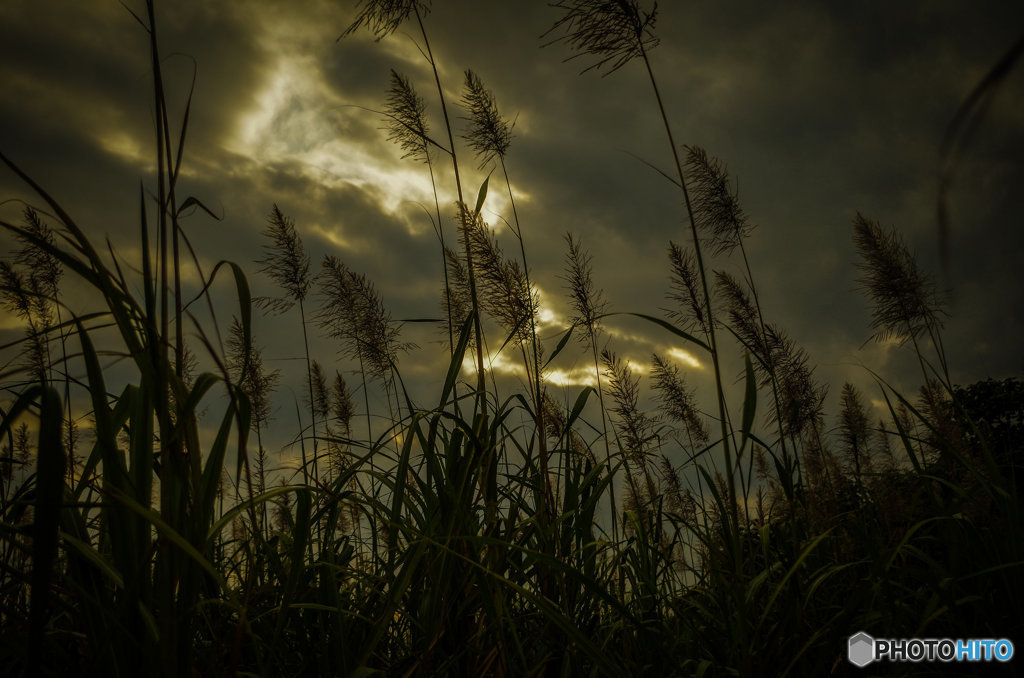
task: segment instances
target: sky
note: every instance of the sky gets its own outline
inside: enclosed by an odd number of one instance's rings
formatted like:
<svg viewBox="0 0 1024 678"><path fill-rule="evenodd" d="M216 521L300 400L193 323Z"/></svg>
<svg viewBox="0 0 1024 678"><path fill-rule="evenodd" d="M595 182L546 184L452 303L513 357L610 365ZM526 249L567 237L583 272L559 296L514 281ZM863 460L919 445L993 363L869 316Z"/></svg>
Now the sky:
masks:
<svg viewBox="0 0 1024 678"><path fill-rule="evenodd" d="M944 339L955 383L1023 374L1024 313L1022 201L1024 178L1024 66L1006 79L959 161L952 190L948 266L942 271L936 214L940 143L961 102L1024 31L1024 5L1018 2L764 2L688 3L671 0L660 5L651 60L678 143L701 146L727 165L754 230L746 243L764 312L809 352L819 380L830 385L832 413L843 381L858 382L877 403L868 368L913 392L919 368L905 348L870 342L871 307L857 288L852 225L857 212L899 231L924 270L934 273L948 300ZM193 211L183 223L206 271L223 258L246 266L255 294L276 294L268 280L257 272L267 215L274 204L294 220L314 264L330 253L373 281L396 319L438 317L442 276L428 173L389 142L381 115L392 69L405 75L425 99L432 128L440 133L440 108L418 30L410 23L378 43L366 30L338 39L356 16L355 2L226 1L157 3L158 32L173 121L179 125L194 76L181 194L195 196L220 218ZM457 105L466 68L480 76L515 129L507 163L533 279L542 295L541 335L550 352L572 317L563 279L566 231L578 235L593 257L594 274L611 310L659 315L668 305L668 241L687 243L689 230L675 188L650 166L669 172L672 160L643 64L633 61L614 73L580 72L590 63L542 36L561 15L545 2L436 0L424 22L457 132L466 129ZM0 150L51 192L97 240L107 237L125 262L138 261L138 186L154 186L152 84L145 32L125 6L116 1L6 0L0 7ZM674 358L692 384L707 392L710 376L703 357L649 322L617 316L606 321L608 345L645 376L652 351ZM255 319L256 338L269 364L286 374L275 400L277 418L290 422L303 385L299 320L295 313ZM412 392L424 400L439 387L446 361L438 326L407 324L404 337L421 347L403 356L399 367ZM590 378L588 354L577 345L559 357L548 377L569 401ZM498 169L483 211L507 254L519 250L504 222L512 217ZM39 203L7 169L0 172L0 215L16 222L23 200ZM451 171L436 162L445 236L455 238ZM312 353L328 369L351 370L330 340L313 331ZM456 140L468 192L472 197L492 167L478 168L464 142ZM9 314L0 318L1 337L10 342L22 330ZM223 328L232 314L229 294L220 295L216 312ZM96 303L71 285L66 293L84 308ZM493 370L516 379L513 362L498 359ZM712 267L737 272L737 261L723 258ZM144 16L142 2L125 0L128 7Z"/></svg>

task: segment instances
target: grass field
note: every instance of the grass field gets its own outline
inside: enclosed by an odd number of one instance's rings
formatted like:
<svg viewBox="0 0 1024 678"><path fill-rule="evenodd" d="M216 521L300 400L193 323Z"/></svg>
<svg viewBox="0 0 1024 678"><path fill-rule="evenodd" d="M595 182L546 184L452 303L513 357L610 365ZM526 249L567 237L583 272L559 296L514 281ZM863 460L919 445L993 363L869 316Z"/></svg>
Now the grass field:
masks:
<svg viewBox="0 0 1024 678"><path fill-rule="evenodd" d="M664 262L669 308L661 318L607 306L584 237L567 234L563 276L574 317L555 337L538 333L540 302L528 257L531 224L520 223L506 159L513 128L478 75L467 70L460 100L449 100L430 46L425 5L417 0L364 1L350 29L386 38L400 27L420 39L432 79L419 84L394 71L381 113L386 135L432 177L453 177L456 202L432 205L437 242L441 312L426 308L444 341L423 349L408 342L372 282L334 255L313 263L303 247L302 225L269 204L260 262L223 260L204 271L180 221L183 212L206 207L180 192L187 126L173 127L162 82L156 10L138 18L149 31L155 126L154 183L139 190L137 259L129 261L85 229L14 158L0 157L36 196L20 218L1 221L17 246L0 268L3 304L26 331L4 351L0 526L0 672L6 675L499 676L655 675L748 676L867 675L846 662L846 638L862 629L877 637L1022 638L1024 546L1020 495L1024 381L1012 379L955 385L943 342L944 309L933 278L919 267L898 233L861 214L850 227L859 258L857 284L874 311L864 338L899 345L899 356L920 370L920 390L903 393L868 369L886 414L877 420L858 386L819 382L810 355L764 313L746 245L754 236L723 163L698 146L678 146L648 53L657 44L654 17L632 2L563 1L548 39L565 44L585 65L606 70L639 63L653 91L671 170L652 180L672 183L681 229ZM652 355L647 386L604 329L611 313L630 314L688 348L713 374L714 393L697 395L672 357ZM295 417L273 417L271 399L282 375L264 364L257 330L270 321L294 325L306 390L294 398ZM413 398L402 379L402 363L441 350L448 368L433 376L430 399ZM553 360L569 351L581 354L595 385L567 389L546 381ZM291 436L299 464L292 474L277 467L263 440ZM488 362L497 348L523 366L519 384L498 383ZM484 200L499 192L511 206L501 239L484 219ZM464 184L461 162L493 169L482 186ZM336 342L341 358L310 355L313 334ZM891 665L893 674L934 675L935 664ZM64 301L71 286L91 291L88 309ZM428 129L425 100L443 112L444 126ZM276 297L253 297L250 280L272 283ZM971 675L977 666L951 664L941 671ZM470 122L461 136L450 122L457 114ZM985 669L1012 676L1017 662ZM721 272L726 259L742 274Z"/></svg>

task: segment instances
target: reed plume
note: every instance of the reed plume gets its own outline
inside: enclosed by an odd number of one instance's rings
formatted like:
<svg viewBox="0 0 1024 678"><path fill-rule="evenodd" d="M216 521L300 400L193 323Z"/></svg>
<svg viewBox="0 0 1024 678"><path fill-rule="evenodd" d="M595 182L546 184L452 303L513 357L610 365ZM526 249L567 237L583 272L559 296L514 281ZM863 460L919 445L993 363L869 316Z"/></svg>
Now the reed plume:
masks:
<svg viewBox="0 0 1024 678"><path fill-rule="evenodd" d="M639 408L639 376L635 377L627 363L606 349L601 356L614 404L611 411L617 421L616 427L620 448L626 459L627 494L624 508L637 510L646 518L650 502L657 493L649 465L649 456L651 452L651 443L654 438L653 428L654 422ZM638 478L643 484L639 486Z"/></svg>
<svg viewBox="0 0 1024 678"><path fill-rule="evenodd" d="M472 306L467 267L462 258L452 249L444 247L446 278L446 284L442 290L441 307L445 314L454 321L462 321L469 316ZM449 331L449 346L451 349L452 335ZM472 334L469 339L471 344L475 340Z"/></svg>
<svg viewBox="0 0 1024 678"><path fill-rule="evenodd" d="M706 337L710 331L707 315L707 306L701 282L701 275L692 252L670 241L668 253L670 264L670 289L667 298L674 303L673 307L665 310L667 316L685 330L692 332L699 329Z"/></svg>
<svg viewBox="0 0 1024 678"><path fill-rule="evenodd" d="M383 380L389 384L400 353L412 349L414 345L400 341L400 330L373 284L365 275L356 273L335 257L327 255L322 260L318 283L323 302L318 313L318 320L331 336L342 341L348 356L357 360L365 367L370 375Z"/></svg>
<svg viewBox="0 0 1024 678"><path fill-rule="evenodd" d="M294 305L303 303L311 287L310 262L296 229L294 220L282 214L278 206L274 203L263 234L270 242L264 245L265 256L256 262L260 266L259 271L267 275L285 294L280 297L261 297L256 300L259 306L272 313L282 313L291 309Z"/></svg>
<svg viewBox="0 0 1024 678"><path fill-rule="evenodd" d="M610 351L604 350L601 355L609 385L609 389L615 404L611 409L617 420L617 428L623 451L630 459L638 463L644 463L653 437L653 421L639 408L640 376L635 377L627 363Z"/></svg>
<svg viewBox="0 0 1024 678"><path fill-rule="evenodd" d="M685 380L677 365L664 361L658 354L652 354L652 369L651 374L656 395L663 411L671 421L682 425L690 445L691 454L695 454L709 440L710 432L707 423L697 407L695 399L695 390L687 387Z"/></svg>
<svg viewBox="0 0 1024 678"><path fill-rule="evenodd" d="M568 248L565 259L565 268L562 278L567 284L574 313L571 319L572 327L581 327L586 333L578 339L590 348L593 363L601 416L602 433L606 454L605 461L610 468L612 460L611 455L602 377L598 355L598 338L602 330L601 318L607 311L607 304L602 291L594 285L592 259L590 253L583 249L582 241L571 233L566 233L565 238ZM609 498L611 511L613 539L618 539L618 516L613 477L613 482L609 483Z"/></svg>
<svg viewBox="0 0 1024 678"><path fill-rule="evenodd" d="M866 472L870 473L873 469L871 454L869 421L860 392L853 384L846 382L842 388L839 421L840 449L847 467L852 469L856 482L860 486L862 473Z"/></svg>
<svg viewBox="0 0 1024 678"><path fill-rule="evenodd" d="M266 492L267 454L262 441L262 436L271 419L272 409L271 396L281 376L279 370L267 371L264 366L262 352L251 339L247 344L241 322L235 316L230 327L226 347L226 365L232 378L239 386L248 399L250 406L250 427L255 432L257 442L255 483L250 483L249 491L250 497ZM268 525L267 507L265 503L260 506L261 530L266 530Z"/></svg>
<svg viewBox="0 0 1024 678"><path fill-rule="evenodd" d="M379 41L396 31L413 13L419 18L429 13L431 4L429 0L360 0L361 9L354 20L339 38L352 33L364 27L374 34L376 40Z"/></svg>
<svg viewBox="0 0 1024 678"><path fill-rule="evenodd" d="M270 421L272 412L271 396L281 376L279 370L267 371L264 366L262 352L250 338L250 344L246 346L243 327L240 321L235 316L230 327L226 345L227 357L226 364L233 380L239 385L250 401L252 427L256 432Z"/></svg>
<svg viewBox="0 0 1024 678"><path fill-rule="evenodd" d="M643 56L646 51L656 46L659 40L653 32L657 11L657 3L653 4L649 12L641 10L637 0L562 0L549 5L564 11L563 15L545 35L555 32L562 34L549 43L566 42L576 53L565 60L587 56L594 58L593 62L584 68L583 72L608 66L605 75L616 71L634 58Z"/></svg>
<svg viewBox="0 0 1024 678"><path fill-rule="evenodd" d="M941 328L942 308L933 278L919 270L916 261L896 231L883 229L878 222L866 218L858 213L854 223L854 243L862 260L856 265L861 274L857 282L873 303L872 338L877 341L895 340L902 344L916 341L921 334Z"/></svg>
<svg viewBox="0 0 1024 678"><path fill-rule="evenodd" d="M63 273L63 267L52 252L55 246L54 232L39 216L38 212L28 206L23 213L23 229L16 234L21 246L14 251L12 261L0 260L0 303L26 324L26 338L25 361L34 382L52 381L54 377L54 359L51 352L51 334L59 331L62 372L67 373L64 329L55 329L60 325L59 286ZM69 380L65 377L65 398L68 394ZM65 418L70 422L70 412ZM64 432L70 436L70 429Z"/></svg>
<svg viewBox="0 0 1024 678"><path fill-rule="evenodd" d="M567 284L574 313L571 319L572 326L582 328L586 333L578 340L590 344L594 343L601 331L601 318L607 311L607 303L604 299L603 292L594 285L592 259L589 252L583 249L582 241L571 233L566 233L564 237L568 247L565 259L565 268L562 278Z"/></svg>
<svg viewBox="0 0 1024 678"><path fill-rule="evenodd" d="M531 324L535 319L539 302L536 291L532 289L519 262L506 257L489 227L481 218L477 218L464 235L476 262L478 278L483 294L480 303L483 309L500 323L508 333L514 332L518 343L525 346L532 340Z"/></svg>
<svg viewBox="0 0 1024 678"><path fill-rule="evenodd" d="M706 234L706 241L715 255L727 254L741 245L742 241L753 229L739 203L738 190L731 187L728 172L722 163L714 158L710 158L704 149L696 146L688 146L685 164L685 176L691 192L692 206L698 229Z"/></svg>
<svg viewBox="0 0 1024 678"><path fill-rule="evenodd" d="M354 414L354 404L352 394L344 378L341 373L336 371L335 378L331 390L331 410L335 421L341 426L342 434L346 436L350 435L351 429L351 420Z"/></svg>
<svg viewBox="0 0 1024 678"><path fill-rule="evenodd" d="M270 313L283 313L297 304L299 308L306 364L306 379L310 389L308 393L309 402L313 402L312 383L312 369L304 304L312 283L310 275L310 261L295 227L294 221L283 214L275 203L262 234L271 242L264 244L265 256L256 262L261 265L260 271L270 277L285 294L280 297L263 297L256 300L259 306ZM316 414L311 412L311 430L313 441L313 452L312 475L317 478L317 455L318 447ZM305 437L300 435L300 444L304 481L308 486L310 472L305 447Z"/></svg>
<svg viewBox="0 0 1024 678"><path fill-rule="evenodd" d="M468 113L469 128L463 136L479 161L481 169L485 167L495 158L503 159L511 143L512 135L512 126L500 114L493 93L485 87L479 76L471 70L466 70L462 104Z"/></svg>
<svg viewBox="0 0 1024 678"><path fill-rule="evenodd" d="M386 101L385 108L387 123L388 140L398 144L403 152L403 158L411 158L425 163L429 161L430 144L428 134L428 128L425 117L425 104L422 98L414 89L407 78L392 69L390 73L391 77L391 84Z"/></svg>

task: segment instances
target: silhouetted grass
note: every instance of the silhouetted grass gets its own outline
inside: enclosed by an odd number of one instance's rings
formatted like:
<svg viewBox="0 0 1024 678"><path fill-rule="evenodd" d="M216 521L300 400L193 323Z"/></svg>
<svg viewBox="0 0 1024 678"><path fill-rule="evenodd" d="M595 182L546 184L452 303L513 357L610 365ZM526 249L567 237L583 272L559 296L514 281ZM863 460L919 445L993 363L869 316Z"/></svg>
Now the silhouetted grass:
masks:
<svg viewBox="0 0 1024 678"><path fill-rule="evenodd" d="M267 401L279 375L266 371L253 336L252 304L244 267L223 261L199 280L212 312L211 288L228 272L238 300L224 349L216 322L198 323L181 302L179 241L187 246L174 189L183 157L168 127L152 3L147 17L157 106L156 213L140 199L141 259L131 276L110 267L69 213L8 157L0 159L35 192L41 207L3 225L23 246L1 269L3 303L25 321L27 335L2 349L15 357L1 375L5 392L0 510L0 659L9 673L108 675L499 675L847 675L846 638L861 628L881 637L1019 637L1023 548L1019 487L1023 398L1019 380L952 385L932 288L896 235L859 216L854 226L864 287L875 306L875 338L905 338L904 357L920 362L925 382L918 397L901 393L874 374L889 416L872 423L856 387L842 385L835 433L825 425L826 386L816 381L809 355L763 315L744 245L751 232L721 163L694 146L681 160L660 97L656 99L673 154L691 242L669 247L668 320L649 317L652 332L669 332L715 364L716 414L702 414L679 366L654 355L654 399L600 331L607 312L581 241L569 236L566 277L575 318L545 360L569 349L575 331L593 360L597 385L557 399L544 381L545 354L518 215L513 221L522 260L506 257L479 213L489 185L483 184L474 210L460 196L453 209L465 250L461 256L443 245L449 362L426 406L413 402L401 379L401 355L409 350L373 283L330 255L312 277L296 223L272 206L262 269L286 295L266 307L299 306L305 340L306 302L316 296L318 326L340 344L342 361L322 364L306 351L307 402L297 404L302 483L269 482L262 437L275 422ZM633 2L559 2L566 42L614 70L640 58L657 92L650 61L655 15ZM389 137L429 166L431 148L458 157L446 110L448 148L428 140L422 104L408 80L392 75ZM469 149L504 172L511 131L478 76L468 71ZM522 355L528 376L525 391L501 394L483 378L484 315ZM366 26L382 39L413 17L426 45L425 2L365 2L351 30ZM103 309L88 314L64 305L59 287L70 279L95 291ZM132 366L128 385L109 393L102 362L113 355ZM713 270L714 260L740 250L745 280ZM224 404L215 433L201 434L199 415L210 401ZM382 385L388 411L370 420L369 387ZM721 355L743 360L739 384L721 377ZM90 430L81 466L71 464L76 427ZM192 360L181 327L187 321L200 341L201 357ZM342 374L350 368L360 373L364 412ZM85 419L72 422L70 399L89 401ZM462 366L468 353L478 372L469 384ZM930 674L935 666L906 664L905 673ZM366 414L366 437L352 422Z"/></svg>

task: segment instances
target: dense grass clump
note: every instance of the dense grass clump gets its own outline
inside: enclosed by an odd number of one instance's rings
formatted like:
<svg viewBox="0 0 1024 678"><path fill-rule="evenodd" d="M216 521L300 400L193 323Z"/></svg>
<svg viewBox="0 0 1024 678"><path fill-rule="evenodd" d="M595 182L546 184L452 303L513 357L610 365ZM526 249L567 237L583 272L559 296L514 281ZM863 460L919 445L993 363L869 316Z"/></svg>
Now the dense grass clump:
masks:
<svg viewBox="0 0 1024 678"><path fill-rule="evenodd" d="M526 676L555 675L846 676L846 637L863 628L880 637L1021 638L1023 546L1020 494L1024 385L1017 379L954 385L941 338L943 315L933 284L895 233L860 215L853 226L863 289L875 308L873 338L898 341L921 370L920 394L902 394L873 374L888 414L875 422L858 387L821 384L806 351L764 315L745 243L752 232L724 165L700 147L678 147L651 63L656 15L633 2L558 2L561 14L550 34L596 68L643 63L664 129L686 232L668 246L666 317L644 316L652 332L669 332L714 368L713 409L707 415L682 370L664 356L652 355L652 394L609 343L603 324L609 313L583 240L569 233L564 278L574 315L571 327L548 346L537 331L540 302L527 260L530 224L520 222L509 172L516 139L493 94L474 71L464 73L465 151L459 149L425 22L430 3L365 1L347 33L365 28L384 39L402 25L417 33L433 76L445 133L431 133L425 100L407 77L393 72L383 112L388 137L437 181L436 162L451 160L457 203L434 205L443 285L441 326L448 364L426 404L413 401L402 380L400 362L412 350L372 282L332 254L314 266L303 247L301 227L276 205L268 207L264 257L252 265L223 261L203 272L178 217L195 200L179 198L184 130L171 130L161 79L155 13L148 5L156 118L155 186L140 195L140 259L129 268L106 256L56 199L3 154L0 159L35 192L38 204L3 226L20 245L0 266L2 302L26 327L4 372L0 504L0 662L10 674L161 675ZM273 473L264 441L273 425L271 397L282 375L266 368L252 308L294 316L303 341L304 393L296 397L300 467L291 475ZM463 152L500 171L511 206L509 255L480 214L490 181L468 203L458 164ZM552 358L574 347L574 337L592 365L596 385L561 394L544 379ZM516 353L526 376L517 392L496 383L483 361L488 342ZM85 310L66 305L61 288L71 280L94 291L101 305ZM309 351L313 331L335 340L342 358L327 364ZM252 299L247 269L275 283L279 297ZM130 366L128 383L112 389L103 370L111 358ZM202 293L190 301L181 290L185 270L198 275ZM235 307L214 304L211 289L226 284ZM198 423L211 403L219 418L208 436ZM728 257L740 262L742 278L713 268ZM200 323L189 307L206 303L212 320ZM454 242L441 227L449 211L457 228ZM910 664L905 673L931 674L936 667ZM743 365L738 384L726 370Z"/></svg>

